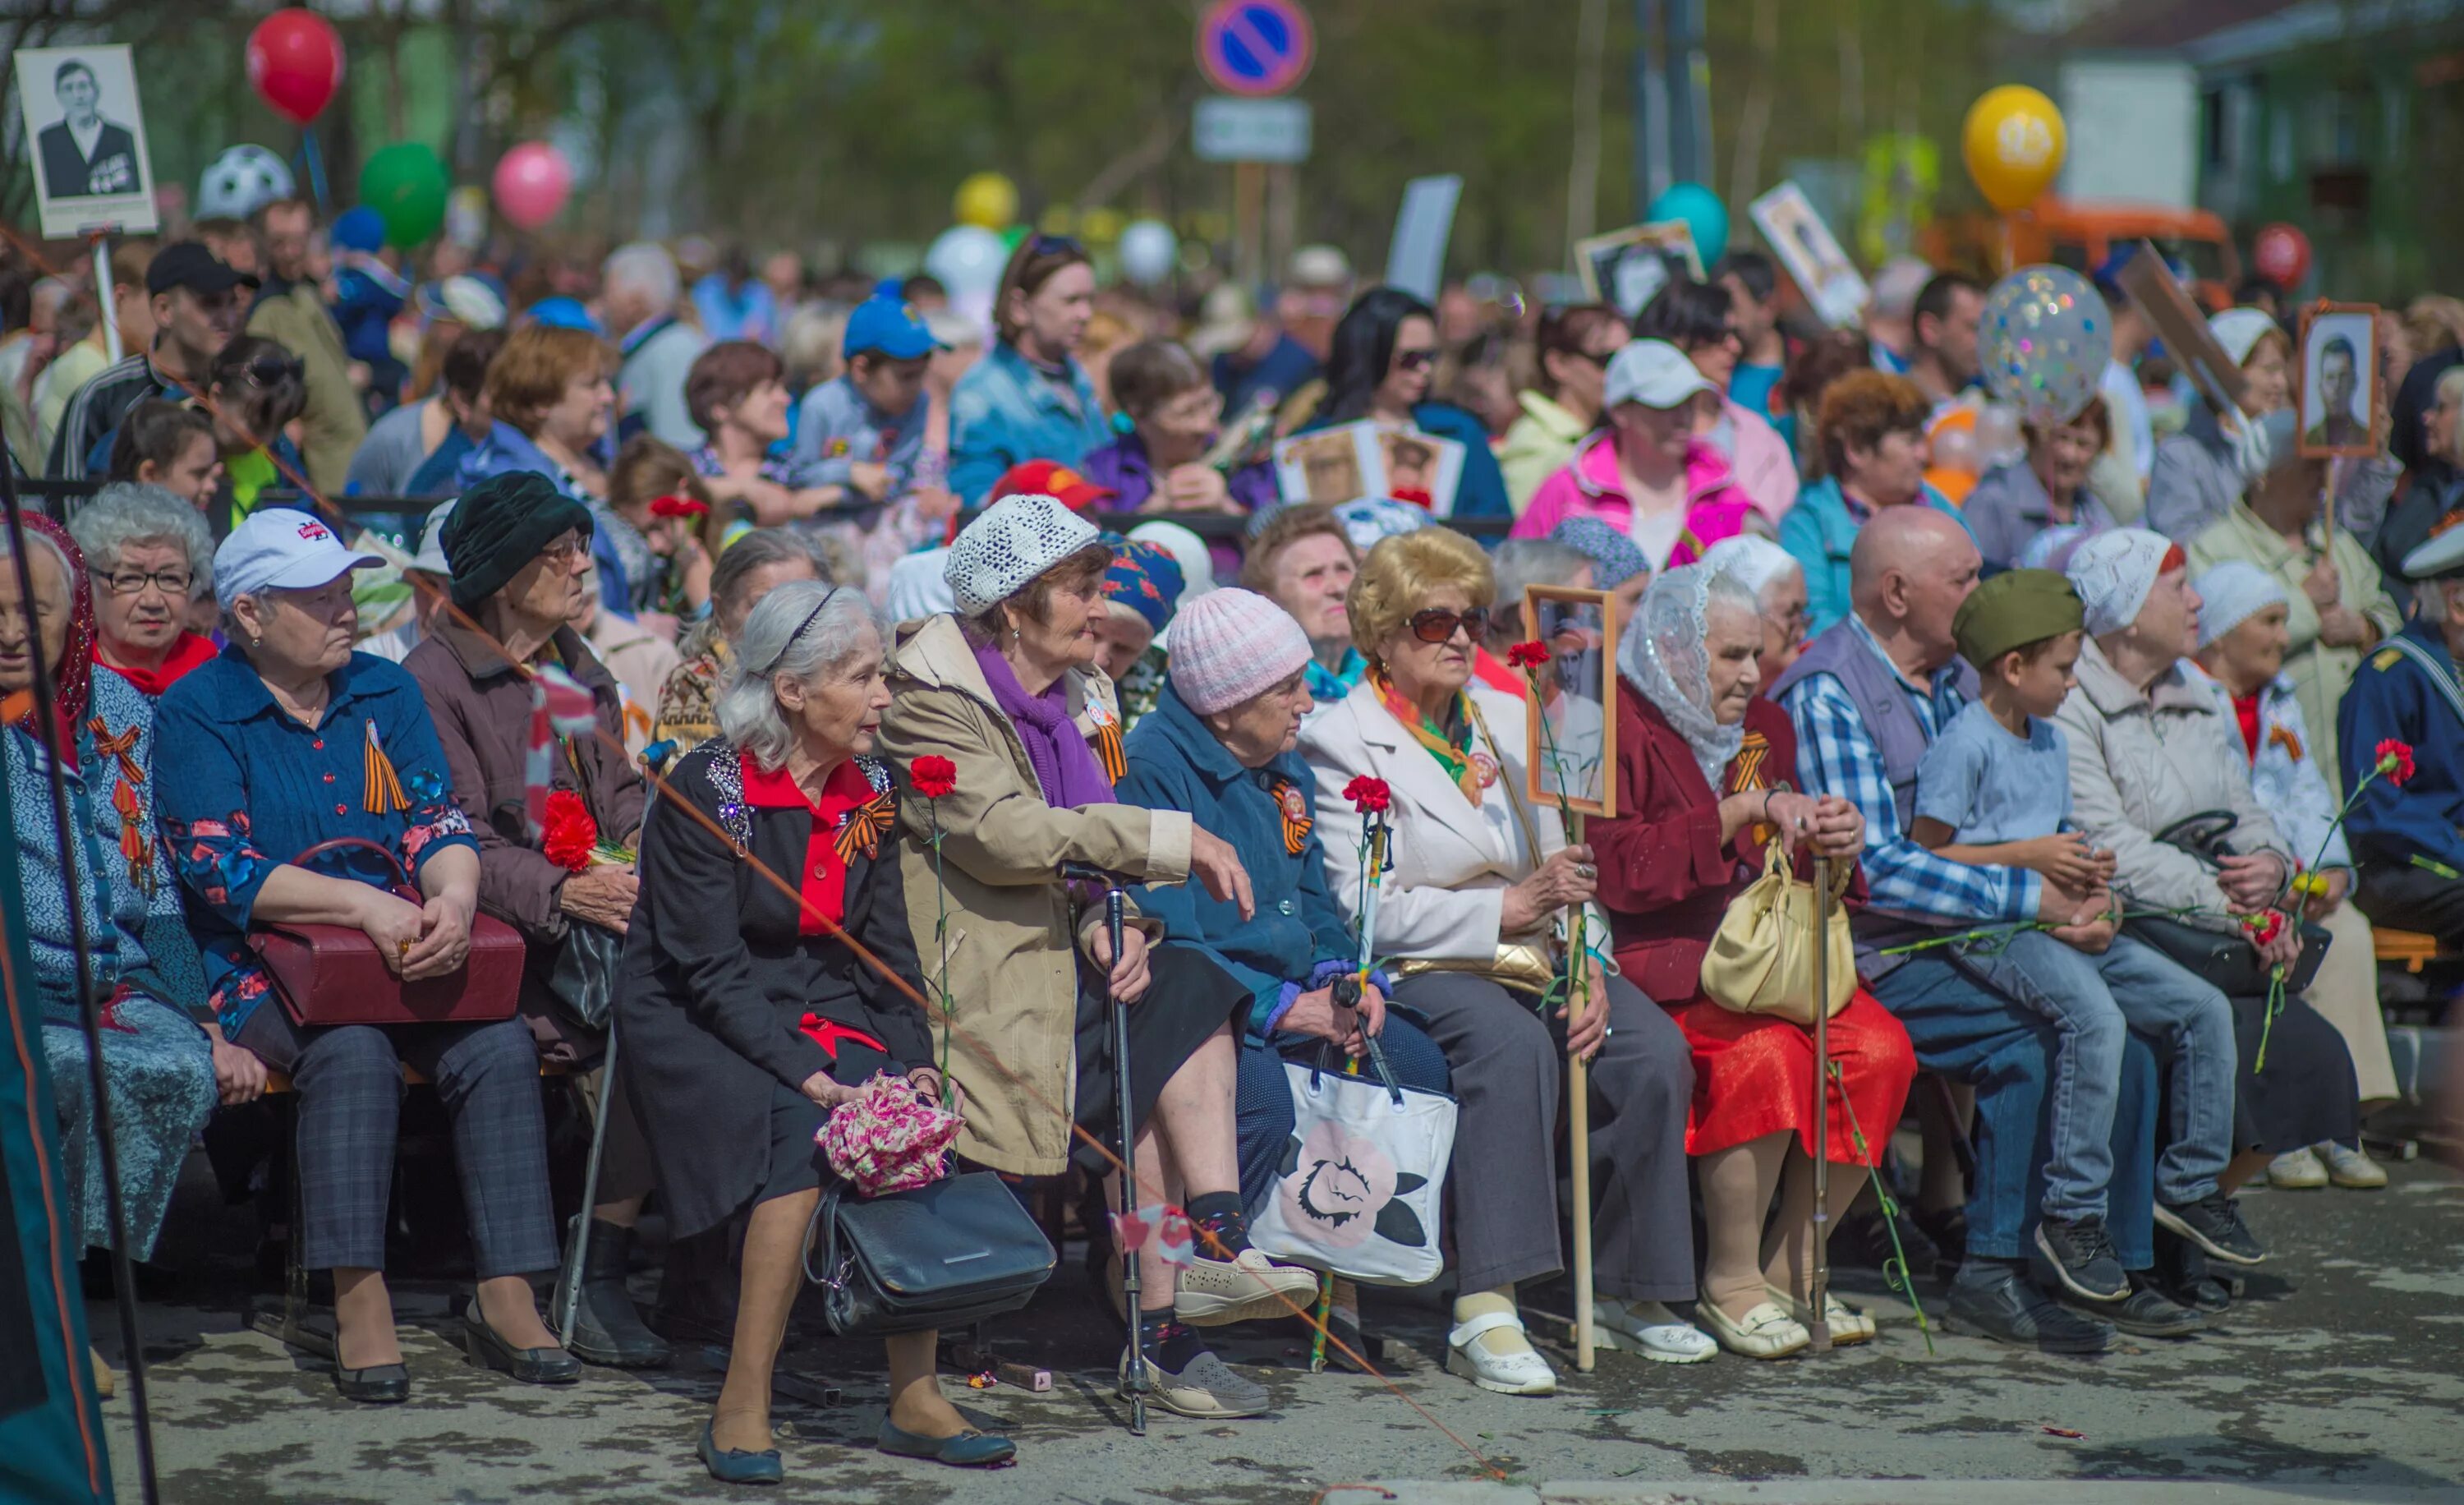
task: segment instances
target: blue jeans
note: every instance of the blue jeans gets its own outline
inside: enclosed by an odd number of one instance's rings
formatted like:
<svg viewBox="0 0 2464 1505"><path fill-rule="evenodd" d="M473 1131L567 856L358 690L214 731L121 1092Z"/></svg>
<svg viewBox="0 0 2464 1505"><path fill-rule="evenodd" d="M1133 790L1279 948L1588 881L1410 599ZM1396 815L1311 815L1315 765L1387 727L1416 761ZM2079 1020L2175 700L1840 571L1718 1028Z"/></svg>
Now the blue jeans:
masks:
<svg viewBox="0 0 2464 1505"><path fill-rule="evenodd" d="M2007 1260L2024 1257L2038 1211L2050 1139L2046 1130L2048 1068L2057 1040L2054 1030L2021 1006L2002 996L1967 966L1937 950L1912 955L1871 986L1875 996L1906 1028L1922 1069L1976 1088L1975 1177L1967 1206L1967 1249L1971 1255ZM2108 1225L2124 1269L2143 1270L2152 1265L2152 1162L2158 1083L2154 1053L2133 1033L2125 1040L2115 1100Z"/></svg>
<svg viewBox="0 0 2464 1505"><path fill-rule="evenodd" d="M1271 1045L1244 1038L1238 1058L1236 1084L1236 1147L1243 1208L1256 1206L1273 1184L1286 1148L1296 1125L1291 1090L1283 1064L1287 1059L1305 1064L1314 1061L1324 1042L1316 1037L1279 1033ZM1451 1081L1446 1056L1422 1029L1392 1010L1377 1039L1398 1085L1440 1092L1450 1091ZM1332 1058L1339 1069L1344 1057L1336 1047ZM1364 1059L1362 1073L1371 1070Z"/></svg>
<svg viewBox="0 0 2464 1505"><path fill-rule="evenodd" d="M2134 1031L2154 1038L2164 1055L2172 1121L2155 1169L2155 1195L2166 1204L2193 1203L2213 1194L2232 1149L2236 1055L2232 1010L2223 993L2150 946L2122 936L2101 955L2089 955L2039 930L2016 934L1997 951L1970 950L1962 960L1998 990L2052 1023L2057 1037L2052 1063L2050 1155L2042 1213L2065 1219L2105 1215L2114 1160L2112 1127L2125 1039Z"/></svg>

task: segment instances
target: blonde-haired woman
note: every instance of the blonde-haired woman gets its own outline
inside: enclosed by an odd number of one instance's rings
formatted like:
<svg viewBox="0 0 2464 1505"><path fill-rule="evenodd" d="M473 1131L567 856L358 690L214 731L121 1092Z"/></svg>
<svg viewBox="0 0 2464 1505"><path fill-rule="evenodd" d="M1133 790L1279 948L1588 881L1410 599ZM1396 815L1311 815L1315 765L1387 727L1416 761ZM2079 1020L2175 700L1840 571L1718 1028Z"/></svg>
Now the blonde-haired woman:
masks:
<svg viewBox="0 0 2464 1505"><path fill-rule="evenodd" d="M1661 1361L1691 1362L1713 1355L1713 1341L1661 1305L1696 1294L1683 1141L1693 1075L1685 1040L1666 1014L1623 978L1603 975L1604 920L1593 925L1592 1005L1578 1017L1542 1013L1529 992L1508 988L1509 960L1555 954L1566 911L1590 900L1598 878L1590 848L1565 844L1554 811L1533 809L1526 792L1524 701L1471 682L1472 663L1494 600L1494 576L1480 547L1449 529L1433 527L1383 540L1365 559L1346 602L1354 641L1370 665L1359 685L1305 723L1299 747L1316 776L1318 823L1331 891L1360 923L1361 817L1344 789L1357 776L1386 780L1392 798L1391 869L1380 879L1374 945L1401 973L1393 1000L1445 1051L1461 1108L1449 1209L1460 1282L1446 1367L1486 1389L1512 1394L1552 1394L1555 1375L1528 1340L1516 1304L1516 1284L1560 1272L1554 1141L1567 1050L1591 1057L1593 1173L1601 1200L1595 1227L1595 1320L1603 1340Z"/></svg>

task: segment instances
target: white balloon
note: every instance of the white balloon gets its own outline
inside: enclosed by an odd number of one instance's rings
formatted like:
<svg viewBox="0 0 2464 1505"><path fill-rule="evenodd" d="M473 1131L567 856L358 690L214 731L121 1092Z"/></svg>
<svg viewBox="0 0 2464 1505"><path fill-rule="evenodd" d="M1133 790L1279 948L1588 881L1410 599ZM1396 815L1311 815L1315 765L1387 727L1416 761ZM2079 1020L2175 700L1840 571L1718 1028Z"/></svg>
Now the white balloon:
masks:
<svg viewBox="0 0 2464 1505"><path fill-rule="evenodd" d="M929 248L924 258L924 269L943 283L955 298L960 295L989 296L998 287L1009 252L999 233L978 226L956 226L942 232Z"/></svg>
<svg viewBox="0 0 2464 1505"><path fill-rule="evenodd" d="M1163 281L1171 274L1177 257L1178 242L1170 226L1154 219L1139 219L1124 227L1117 242L1117 253L1123 276L1139 286L1153 286Z"/></svg>
<svg viewBox="0 0 2464 1505"><path fill-rule="evenodd" d="M246 219L266 205L295 193L294 176L283 159L266 147L249 143L226 148L207 168L201 178L196 211L197 217Z"/></svg>

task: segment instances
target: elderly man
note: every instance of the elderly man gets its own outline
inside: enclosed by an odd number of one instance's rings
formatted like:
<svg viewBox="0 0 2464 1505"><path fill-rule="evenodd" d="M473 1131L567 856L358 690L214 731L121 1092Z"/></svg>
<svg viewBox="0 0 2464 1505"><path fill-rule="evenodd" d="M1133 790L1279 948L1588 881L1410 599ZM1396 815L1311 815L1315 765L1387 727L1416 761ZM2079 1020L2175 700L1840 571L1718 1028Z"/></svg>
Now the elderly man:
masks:
<svg viewBox="0 0 2464 1505"><path fill-rule="evenodd" d="M1306 670L1307 684L1315 702L1321 706L1342 700L1366 671L1366 660L1353 644L1346 599L1359 558L1340 520L1325 505L1298 504L1272 513L1251 542L1242 566L1241 586L1272 601L1299 623L1310 645L1311 658Z"/></svg>
<svg viewBox="0 0 2464 1505"><path fill-rule="evenodd" d="M2043 1191L2037 1148L2045 1140L2045 1093L2053 1032L2031 1013L1994 990L1948 946L1900 949L1948 932L2039 919L2078 922L2087 898L2020 868L1964 866L1922 848L1910 835L1916 769L1927 747L1964 705L1973 674L1956 658L1950 623L1979 576L1981 558L1958 522L1926 507L1886 508L1859 530L1851 558L1852 614L1814 640L1771 690L1798 731L1800 785L1808 791L1842 795L1857 806L1867 823L1862 863L1872 905L1857 923L1858 970L1908 1032L1922 1068L1975 1088L1975 1173L1966 1200L1966 1252L1949 1295L1949 1316L1984 1335L2057 1353L2101 1353L2115 1330L2180 1337L2199 1320L2138 1280L2121 1301L2055 1303L2031 1280L2027 1257ZM2108 1221L2123 1269L2142 1272L2153 1265L2152 1157L2157 1085L2153 1053L2134 1033L2124 1054L2114 1127Z"/></svg>
<svg viewBox="0 0 2464 1505"><path fill-rule="evenodd" d="M2410 776L2372 778L2346 817L2345 830L2358 869L2354 903L2375 925L2433 934L2445 939L2464 938L2464 528L2450 528L2413 548L2402 561L2405 575L2416 583L2421 614L2362 662L2338 714L2343 776L2347 788L2358 786L2381 761L2380 747L2390 741L2404 744Z"/></svg>
<svg viewBox="0 0 2464 1505"><path fill-rule="evenodd" d="M678 318L682 280L673 255L654 241L627 243L609 255L603 267L603 312L609 335L619 341L621 364L618 375L620 438L644 430L689 454L700 449L706 437L686 406L685 386L688 372L709 342L702 332Z"/></svg>

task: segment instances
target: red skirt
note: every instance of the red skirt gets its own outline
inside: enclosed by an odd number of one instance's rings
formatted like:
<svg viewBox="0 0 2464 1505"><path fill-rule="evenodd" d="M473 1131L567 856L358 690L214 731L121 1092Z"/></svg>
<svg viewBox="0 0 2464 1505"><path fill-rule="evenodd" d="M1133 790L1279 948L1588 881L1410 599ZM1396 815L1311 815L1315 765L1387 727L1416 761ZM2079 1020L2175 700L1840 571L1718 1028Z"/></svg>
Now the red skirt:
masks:
<svg viewBox="0 0 2464 1505"><path fill-rule="evenodd" d="M1794 1131L1805 1153L1813 1154L1814 1069L1813 1035L1801 1026L1773 1016L1738 1014L1701 997L1668 1010L1689 1043L1696 1075L1685 1134L1687 1154L1705 1156L1781 1131ZM1903 1027L1859 985L1845 1009L1828 1021L1827 1047L1845 1082L1846 1105L1837 1090L1829 1093L1828 1159L1839 1164L1874 1165L1900 1118L1917 1067L1913 1050ZM1860 1154L1850 1123L1849 1108L1867 1143Z"/></svg>

